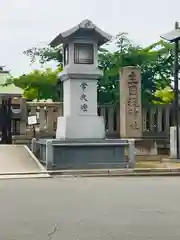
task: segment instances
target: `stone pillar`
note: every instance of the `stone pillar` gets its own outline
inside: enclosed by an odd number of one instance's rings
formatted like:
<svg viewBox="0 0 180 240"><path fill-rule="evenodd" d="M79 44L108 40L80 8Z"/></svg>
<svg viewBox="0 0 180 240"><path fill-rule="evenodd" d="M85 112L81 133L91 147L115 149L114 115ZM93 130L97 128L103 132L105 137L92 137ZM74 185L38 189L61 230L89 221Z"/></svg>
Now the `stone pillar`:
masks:
<svg viewBox="0 0 180 240"><path fill-rule="evenodd" d="M123 138L141 138L142 136L142 118L141 97L141 73L139 68L129 66L127 67L122 68L120 75L120 137Z"/></svg>
<svg viewBox="0 0 180 240"><path fill-rule="evenodd" d="M176 153L177 155L177 151L176 136L176 127L172 126L171 128L170 126L170 158L175 158L173 159L177 158L177 157Z"/></svg>
<svg viewBox="0 0 180 240"><path fill-rule="evenodd" d="M45 118L46 120L45 113L45 107L41 105L38 107L40 107L39 114L39 125L40 123L39 127L40 131L44 131L45 127Z"/></svg>
<svg viewBox="0 0 180 240"><path fill-rule="evenodd" d="M64 81L63 80L64 94L64 117L58 117L57 124L56 138L61 139L87 139L85 138L94 139L101 139L105 138L105 130L103 117L97 116L97 84L96 75L94 80L93 78L93 74L88 74L89 79L85 79L83 78L85 74L79 74L77 79L70 78Z"/></svg>
<svg viewBox="0 0 180 240"><path fill-rule="evenodd" d="M53 155L53 151L52 140L47 140L46 145L46 169L48 169L48 170L52 169L53 165L53 158L54 160Z"/></svg>

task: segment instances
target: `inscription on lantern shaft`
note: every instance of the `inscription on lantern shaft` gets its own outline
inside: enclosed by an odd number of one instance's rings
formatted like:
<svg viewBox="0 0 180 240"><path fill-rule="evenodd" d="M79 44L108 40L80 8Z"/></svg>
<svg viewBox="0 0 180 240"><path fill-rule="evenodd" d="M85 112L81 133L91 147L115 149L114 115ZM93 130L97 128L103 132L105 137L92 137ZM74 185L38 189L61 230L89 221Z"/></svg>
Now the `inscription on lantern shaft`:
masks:
<svg viewBox="0 0 180 240"><path fill-rule="evenodd" d="M88 85L87 83L83 82L80 84L81 91L80 100L81 101L80 110L82 112L87 112L88 110L88 99L86 94L85 91L87 89Z"/></svg>

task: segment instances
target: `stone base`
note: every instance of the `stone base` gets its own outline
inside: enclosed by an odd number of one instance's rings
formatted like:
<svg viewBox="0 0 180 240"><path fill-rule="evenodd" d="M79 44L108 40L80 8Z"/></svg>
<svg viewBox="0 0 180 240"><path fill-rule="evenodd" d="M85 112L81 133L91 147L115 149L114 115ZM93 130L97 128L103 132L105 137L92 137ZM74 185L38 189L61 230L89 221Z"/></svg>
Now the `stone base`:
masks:
<svg viewBox="0 0 180 240"><path fill-rule="evenodd" d="M91 138L98 139L104 139L105 137L105 129L103 117L95 116L75 116L71 117L60 117L57 119L57 123L56 138L59 139L87 139L85 138L93 139Z"/></svg>
<svg viewBox="0 0 180 240"><path fill-rule="evenodd" d="M128 161L126 160L125 151L126 148L133 152L131 155L134 153L133 149L128 147L130 146L128 141L118 140L95 140L91 139L79 140L78 139L74 140L59 140L55 139L53 140L39 140L37 144L40 144L40 157L39 155L41 161L45 162L48 169L62 170L75 169L102 169L125 168L127 165Z"/></svg>
<svg viewBox="0 0 180 240"><path fill-rule="evenodd" d="M154 156L158 155L157 146L156 141L152 140L136 140L135 142L135 146L136 156L143 156L141 155L148 156Z"/></svg>
<svg viewBox="0 0 180 240"><path fill-rule="evenodd" d="M138 156L152 156L150 157L155 156L159 155L158 154L157 146L156 141L152 140L144 139L138 139L140 140L135 139L135 148L136 160ZM128 154L128 153L129 152L125 153Z"/></svg>

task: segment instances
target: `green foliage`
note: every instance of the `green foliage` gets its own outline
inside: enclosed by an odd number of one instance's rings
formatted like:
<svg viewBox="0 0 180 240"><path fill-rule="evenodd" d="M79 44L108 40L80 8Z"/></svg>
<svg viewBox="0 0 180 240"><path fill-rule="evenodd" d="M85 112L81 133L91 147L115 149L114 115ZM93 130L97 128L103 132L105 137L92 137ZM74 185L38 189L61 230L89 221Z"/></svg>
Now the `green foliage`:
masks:
<svg viewBox="0 0 180 240"><path fill-rule="evenodd" d="M121 34L116 37L116 41L117 51L111 53L108 51L103 51L99 53L99 62L100 66L103 71L103 76L100 80L98 86L99 93L98 97L99 103L110 103L119 101L119 72L120 68L127 66L136 66L141 68L142 82L142 100L144 104L151 102L157 97L154 94L157 89L163 88L171 85L172 67L172 63L173 61L171 52L173 46L162 41L157 42L145 48L140 47L135 45L127 38L125 34Z"/></svg>
<svg viewBox="0 0 180 240"><path fill-rule="evenodd" d="M155 95L155 96L157 99L157 100L153 102L156 104L168 104L172 102L174 98L174 91L169 87L165 87L164 89L156 90Z"/></svg>
<svg viewBox="0 0 180 240"><path fill-rule="evenodd" d="M7 80L6 85L10 84L14 84L14 85L23 89L24 91L24 97L30 100L37 99L37 100L44 99L51 99L55 101L59 100L59 98L57 88L57 82L58 74L63 69L59 67L54 72L53 70L49 68L44 70L36 70L28 74L15 78L12 77Z"/></svg>
<svg viewBox="0 0 180 240"><path fill-rule="evenodd" d="M173 57L172 53L173 49L172 45L161 40L145 48L135 45L128 37L126 33L119 33L116 37L109 45L116 45L116 51L112 52L107 50L107 48L101 48L99 51L99 67L103 72L103 76L98 82L98 101L100 104L107 103L115 103L119 101L119 96L120 92L119 90L120 68L127 66L137 66L141 68L142 80L142 99L143 103L156 102L157 96L157 90L167 87L171 87ZM36 96L38 99L52 96L53 99L57 99L55 92L55 87L57 79L54 74L52 78L52 72L45 75L46 71L36 71L25 76L21 76L13 81L16 86L19 86L25 90L25 96L32 99ZM57 63L57 65L62 67L62 45L57 48L53 48L49 47L45 48L32 48L24 52L30 59L31 63L38 61L43 64L53 60ZM61 99L62 97L62 88L61 90Z"/></svg>

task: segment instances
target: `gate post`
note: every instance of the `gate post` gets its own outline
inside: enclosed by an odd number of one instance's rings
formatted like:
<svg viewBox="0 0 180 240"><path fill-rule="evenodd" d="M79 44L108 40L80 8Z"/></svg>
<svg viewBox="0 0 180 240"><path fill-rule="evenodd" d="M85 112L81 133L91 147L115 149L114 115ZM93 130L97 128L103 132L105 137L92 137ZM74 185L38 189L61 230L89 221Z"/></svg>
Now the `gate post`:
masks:
<svg viewBox="0 0 180 240"><path fill-rule="evenodd" d="M9 97L8 99L2 97L1 112L1 122L0 120L1 128L1 134L2 132L1 143L4 144L12 144L12 140L11 125L12 112L11 107L11 100L13 100Z"/></svg>

